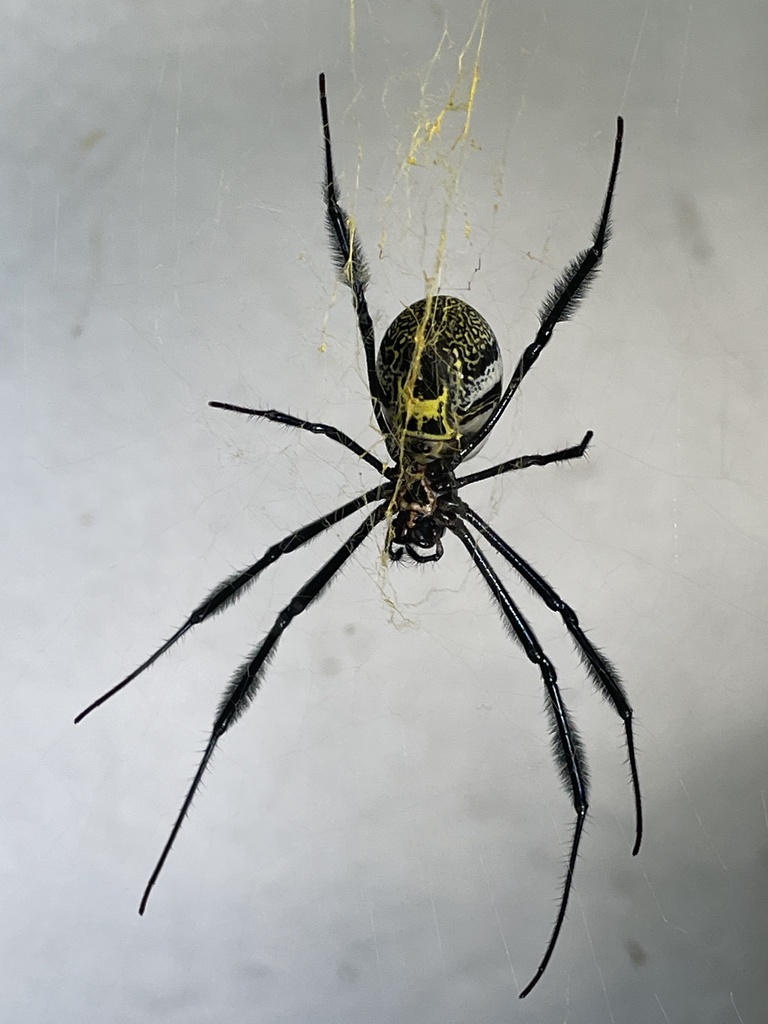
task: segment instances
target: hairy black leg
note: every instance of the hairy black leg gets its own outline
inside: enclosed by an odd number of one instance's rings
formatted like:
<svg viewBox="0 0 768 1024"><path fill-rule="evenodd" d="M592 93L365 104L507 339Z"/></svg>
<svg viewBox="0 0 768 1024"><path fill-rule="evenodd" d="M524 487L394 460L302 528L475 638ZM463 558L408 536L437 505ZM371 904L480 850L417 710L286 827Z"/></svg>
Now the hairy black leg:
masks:
<svg viewBox="0 0 768 1024"><path fill-rule="evenodd" d="M381 389L376 371L375 346L375 332L367 304L365 289L369 281L369 272L354 226L350 224L350 218L339 202L337 185L333 165L331 139L326 90L325 75L321 73L319 77L319 87L326 170L325 189L326 215L335 266L343 281L352 291L354 305L365 354L369 390L374 414L379 429L390 445L389 432L383 412Z"/></svg>
<svg viewBox="0 0 768 1024"><path fill-rule="evenodd" d="M74 720L76 724L121 690L148 668L191 629L227 607L243 594L244 589L252 583L262 571L282 556L300 547L318 535L363 507L377 500L391 496L391 485L380 485L348 503L290 534L268 549L262 557L244 570L232 575L220 583L195 609L180 628L160 647L130 674L83 710Z"/></svg>
<svg viewBox="0 0 768 1024"><path fill-rule="evenodd" d="M210 401L208 405L215 408L265 419L284 425L301 429L309 432L326 436L348 449L383 475L386 475L386 467L382 462L345 433L338 428L324 423L305 420L286 413L275 410L258 410L222 402Z"/></svg>
<svg viewBox="0 0 768 1024"><path fill-rule="evenodd" d="M484 470L458 478L456 482L457 489L482 480L499 476L508 472L520 470L533 466L543 466L558 462L562 462L583 457L594 434L589 430L579 444L568 448L545 454L535 454L522 456L506 461Z"/></svg>
<svg viewBox="0 0 768 1024"><path fill-rule="evenodd" d="M576 820L558 912L547 947L533 978L520 994L520 998L526 997L541 978L554 951L565 916L571 890L580 842L588 809L588 779L585 756L580 739L563 701L554 667L545 654L531 627L511 597L493 568L464 524L457 520L448 526L465 546L473 562L486 582L505 619L512 637L520 644L530 661L538 666L546 692L546 706L551 725L555 760L564 786L570 790L576 815Z"/></svg>
<svg viewBox="0 0 768 1024"><path fill-rule="evenodd" d="M633 728L633 711L620 678L614 666L590 641L585 634L573 609L567 605L547 581L479 516L473 509L463 503L459 510L459 515L477 529L482 535L507 561L549 608L560 615L574 642L577 651L596 689L611 705L623 720L634 800L636 825L633 855L637 854L641 845L643 830L642 803L636 758Z"/></svg>
<svg viewBox="0 0 768 1024"><path fill-rule="evenodd" d="M623 119L618 117L612 166L607 190L601 215L593 233L592 245L578 255L566 268L545 300L540 311L540 327L533 342L525 349L497 406L490 418L473 439L466 452L465 457L486 438L499 420L522 381L548 343L557 324L570 318L585 294L598 269L607 242L610 236L610 213L621 156L623 136Z"/></svg>
<svg viewBox="0 0 768 1024"><path fill-rule="evenodd" d="M233 676L222 697L208 742L199 765L164 848L147 884L140 903L139 914L144 913L150 895L174 843L217 744L221 737L251 704L261 684L263 670L284 631L296 616L302 613L319 595L338 573L349 558L386 514L387 502L383 503L373 510L342 546L303 586L279 614L273 626L245 663Z"/></svg>

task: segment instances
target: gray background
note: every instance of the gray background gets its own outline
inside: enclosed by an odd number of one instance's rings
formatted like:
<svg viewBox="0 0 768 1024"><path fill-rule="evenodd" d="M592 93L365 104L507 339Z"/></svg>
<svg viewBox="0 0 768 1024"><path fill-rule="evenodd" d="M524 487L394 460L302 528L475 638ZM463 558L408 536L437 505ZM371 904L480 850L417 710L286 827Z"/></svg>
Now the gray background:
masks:
<svg viewBox="0 0 768 1024"><path fill-rule="evenodd" d="M763 1022L766 1004L768 817L766 810L766 155L768 19L759 4L498 2L489 11L469 139L451 150L459 121L447 117L441 148L400 173L418 118L445 103L478 10L467 4L368 3L342 4L55 3L3 3L2 132L3 704L1 750L3 1020L218 1022ZM371 304L379 330L422 293L445 208L451 213L441 288L476 304L498 332L508 370L535 330L537 305L562 267L587 240L605 191L616 113L626 116L626 146L605 270L573 323L560 329L474 468L522 451L548 451L596 430L590 461L524 473L473 489L472 503L552 580L621 669L635 705L648 834L639 858L631 858L632 810L619 721L591 690L559 622L509 578L557 666L592 759L593 799L569 917L547 975L526 1003L517 1000L548 940L573 815L551 762L539 675L512 644L456 541L436 567L382 568L376 542L368 543L323 600L290 627L255 705L223 743L143 920L136 904L178 807L226 679L298 585L347 535L341 528L270 572L236 610L205 627L77 729L72 716L146 656L218 580L286 533L372 484L372 472L329 442L206 409L209 398L272 406L332 422L374 444L349 293L335 284L322 224L317 71L327 71L337 164L372 265Z"/></svg>

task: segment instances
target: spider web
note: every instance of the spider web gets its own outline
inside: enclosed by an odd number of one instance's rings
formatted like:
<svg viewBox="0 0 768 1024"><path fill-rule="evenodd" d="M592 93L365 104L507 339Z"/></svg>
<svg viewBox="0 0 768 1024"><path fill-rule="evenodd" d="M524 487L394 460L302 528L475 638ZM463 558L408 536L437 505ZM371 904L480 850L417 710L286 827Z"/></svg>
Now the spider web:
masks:
<svg viewBox="0 0 768 1024"><path fill-rule="evenodd" d="M387 84L382 97L384 109L390 109L394 98L415 85L418 91L418 106L411 106L411 123L404 140L397 143L395 158L396 173L383 201L380 233L377 245L379 264L395 264L400 285L409 296L400 309L411 303L414 284L420 280L419 298L426 298L424 323L416 332L412 367L416 374L426 342L425 326L435 297L443 292L443 275L449 257L452 222L462 219L461 234L464 242L470 241L472 230L469 215L460 209L461 181L466 162L479 147L472 135L472 118L480 80L481 58L490 2L482 0L464 43L456 43L446 23L430 60L419 73ZM393 623L412 625L391 585L386 544L380 540L379 585ZM359 147L355 197L359 195L360 183L365 178L365 151ZM350 47L354 58L355 3L350 4ZM363 380L362 353L358 347L358 367ZM358 231L354 212L351 217L353 231ZM458 290L463 292L469 284L462 284ZM380 322L379 341L384 327Z"/></svg>
<svg viewBox="0 0 768 1024"><path fill-rule="evenodd" d="M766 568L765 115L766 20L761 5L535 0L478 7L460 2L247 3L63 4L7 4L2 96L2 411L4 418L3 671L4 980L0 1016L10 1021L372 1022L376 1024L761 1022L766 1010ZM369 414L347 293L329 310L332 275L322 220L316 73L328 73L338 168L372 266L371 302L380 329L432 285L467 298L494 326L509 366L530 336L542 295L593 227L616 112L627 118L625 162L618 185L614 236L598 286L506 414L502 448L547 450L596 429L590 464L473 492L472 501L561 590L622 670L638 713L640 767L648 805L648 841L637 863L629 858L629 803L616 723L589 692L557 622L515 590L567 683L566 696L588 742L594 785L590 822L564 938L534 1001L515 1003L551 919L570 813L548 754L536 675L508 642L482 591L451 548L440 566L386 577L386 596L415 629L391 630L381 603L381 570L370 547L282 642L258 702L221 748L146 919L135 914L140 892L190 774L225 679L291 596L341 540L331 535L265 578L251 599L188 639L100 714L74 729L71 716L150 652L215 582L291 530L371 485L329 445L206 411L209 398L282 409L337 423L364 443Z"/></svg>

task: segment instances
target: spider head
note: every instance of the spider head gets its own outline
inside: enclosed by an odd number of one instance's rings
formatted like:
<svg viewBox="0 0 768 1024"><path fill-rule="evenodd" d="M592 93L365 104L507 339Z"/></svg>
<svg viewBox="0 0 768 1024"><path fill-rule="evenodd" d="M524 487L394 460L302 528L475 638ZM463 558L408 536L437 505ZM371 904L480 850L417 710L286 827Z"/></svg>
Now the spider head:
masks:
<svg viewBox="0 0 768 1024"><path fill-rule="evenodd" d="M405 555L417 562L423 563L440 560L444 551L441 539L446 528L431 515L409 510L404 510L397 513L393 519L388 545L388 554L393 561L398 561Z"/></svg>
<svg viewBox="0 0 768 1024"><path fill-rule="evenodd" d="M446 528L443 514L446 495L451 494L452 475L448 469L436 475L412 462L401 476L394 498L394 515L391 522L387 544L387 551L392 560L397 561L406 555L416 562L427 562L439 560L443 554L442 538Z"/></svg>

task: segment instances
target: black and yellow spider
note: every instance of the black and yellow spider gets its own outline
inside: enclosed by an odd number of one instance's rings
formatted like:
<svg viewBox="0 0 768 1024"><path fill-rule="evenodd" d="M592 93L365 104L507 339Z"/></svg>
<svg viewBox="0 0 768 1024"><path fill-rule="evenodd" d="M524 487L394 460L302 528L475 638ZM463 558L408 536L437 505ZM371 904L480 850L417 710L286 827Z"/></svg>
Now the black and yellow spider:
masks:
<svg viewBox="0 0 768 1024"><path fill-rule="evenodd" d="M323 591L376 526L386 521L386 550L392 561L406 557L421 563L441 559L446 530L459 539L491 592L512 636L540 671L559 774L574 803L576 820L557 917L536 974L520 995L526 996L541 977L551 957L564 920L588 806L588 782L585 755L559 689L556 672L527 621L468 527L472 526L551 610L559 614L594 685L623 719L635 807L636 829L633 853L638 853L642 834L642 810L632 727L633 713L616 670L587 638L575 613L540 574L486 523L459 495L470 484L509 472L583 457L592 437L590 430L576 446L549 453L518 456L477 472L457 477L456 471L492 432L524 378L549 341L556 324L571 317L598 268L609 233L610 210L621 156L623 121L618 119L612 166L605 201L589 247L569 264L542 305L538 334L522 355L506 387L502 387L502 362L498 344L488 322L464 300L444 295L428 297L404 309L390 325L376 354L374 330L365 295L369 274L356 233L340 203L334 172L324 75L319 75L319 86L325 153L325 205L333 259L342 281L350 288L364 349L373 413L391 460L385 464L339 429L272 410L256 410L213 401L210 405L325 435L371 466L384 479L369 491L283 538L248 568L227 578L200 603L181 627L137 669L84 710L75 721L79 721L142 673L192 628L231 605L268 566L361 509L373 507L339 550L306 582L277 617L271 629L232 678L223 695L202 759L143 895L139 910L142 914L220 738L247 709L261 685L266 665L286 627Z"/></svg>

